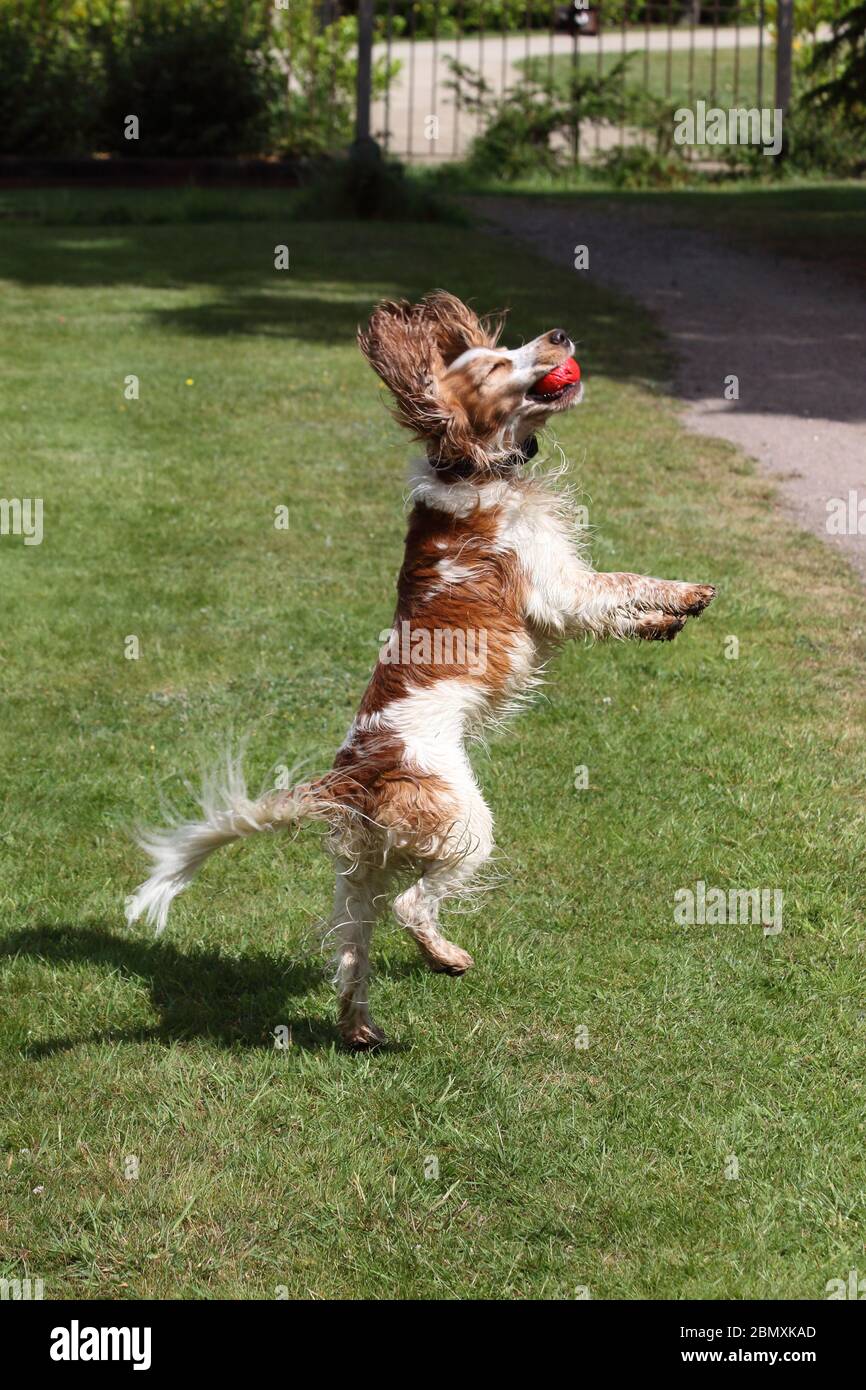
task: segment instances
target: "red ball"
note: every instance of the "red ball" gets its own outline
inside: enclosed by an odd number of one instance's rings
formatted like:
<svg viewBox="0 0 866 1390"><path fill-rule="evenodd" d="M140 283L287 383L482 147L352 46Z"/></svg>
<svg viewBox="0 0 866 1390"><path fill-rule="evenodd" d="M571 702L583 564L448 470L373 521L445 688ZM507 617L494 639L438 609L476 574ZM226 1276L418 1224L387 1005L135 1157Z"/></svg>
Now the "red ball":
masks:
<svg viewBox="0 0 866 1390"><path fill-rule="evenodd" d="M552 393L567 385L572 384L580 380L580 367L574 358L569 358L557 367L553 369L538 382L533 389L535 393L542 394Z"/></svg>

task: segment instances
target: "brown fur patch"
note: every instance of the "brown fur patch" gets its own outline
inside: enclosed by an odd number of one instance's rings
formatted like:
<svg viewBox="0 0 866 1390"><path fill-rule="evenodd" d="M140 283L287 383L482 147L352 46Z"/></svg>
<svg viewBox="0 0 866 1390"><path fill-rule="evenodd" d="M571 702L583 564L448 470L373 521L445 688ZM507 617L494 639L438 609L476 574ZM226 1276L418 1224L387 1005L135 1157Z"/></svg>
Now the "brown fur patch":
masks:
<svg viewBox="0 0 866 1390"><path fill-rule="evenodd" d="M378 663L360 705L360 715L374 714L412 691L452 677L478 683L493 699L506 688L511 674L513 641L526 631L521 609L522 593L516 558L512 553L497 553L493 545L499 526L499 510L475 511L468 517L456 517L419 503L411 512L403 565L398 580L398 599L393 626L401 636L408 630L409 645L435 633L485 634L485 667L481 671L465 650L444 651L446 659L425 664L413 662ZM471 571L471 576L451 584L438 566L444 561Z"/></svg>
<svg viewBox="0 0 866 1390"><path fill-rule="evenodd" d="M356 732L351 744L338 752L331 771L310 786L313 793L326 798L333 806L333 822L336 834L358 848L368 837L374 825L390 833L396 848L405 848L420 857L437 855L452 833L458 815L451 789L440 777L419 770L406 761L406 750L400 737L375 731Z"/></svg>

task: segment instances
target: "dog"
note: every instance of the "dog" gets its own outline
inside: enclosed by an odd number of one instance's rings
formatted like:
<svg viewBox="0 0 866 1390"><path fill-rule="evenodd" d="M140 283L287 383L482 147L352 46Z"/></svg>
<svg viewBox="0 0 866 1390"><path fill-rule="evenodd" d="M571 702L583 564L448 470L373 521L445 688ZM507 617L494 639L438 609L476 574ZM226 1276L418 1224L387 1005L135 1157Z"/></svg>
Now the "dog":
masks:
<svg viewBox="0 0 866 1390"><path fill-rule="evenodd" d="M573 362L574 344L564 329L553 329L512 351L498 345L503 319L483 319L452 294L435 290L416 303L383 301L357 336L361 351L393 395L395 416L427 449L411 476L411 509L391 638L382 650L351 727L326 776L249 799L238 762L230 760L224 783L204 788L203 819L144 834L140 842L152 859L152 874L126 902L129 922L144 916L161 931L171 903L214 849L253 833L317 821L325 824L336 869L335 904L329 932L335 942L340 1034L349 1048L371 1048L385 1041L369 1010L370 943L374 925L387 901L433 971L459 977L474 964L469 953L443 936L439 918L443 903L468 890L493 850L493 822L466 753L466 740L514 708L537 685L551 655L566 639L583 636L670 640L713 600L713 585L594 571L586 557L567 492L532 464L538 433L552 417L578 404L584 392L579 380L545 390L545 378Z"/></svg>

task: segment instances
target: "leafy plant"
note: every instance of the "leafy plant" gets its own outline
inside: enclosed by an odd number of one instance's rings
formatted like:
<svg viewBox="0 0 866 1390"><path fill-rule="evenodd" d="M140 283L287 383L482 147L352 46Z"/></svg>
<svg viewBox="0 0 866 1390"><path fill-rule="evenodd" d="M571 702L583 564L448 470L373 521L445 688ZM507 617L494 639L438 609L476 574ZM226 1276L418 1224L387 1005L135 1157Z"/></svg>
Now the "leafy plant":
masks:
<svg viewBox="0 0 866 1390"><path fill-rule="evenodd" d="M800 102L786 117L784 123L784 157L780 159L765 158L757 146L732 146L722 154L726 163L738 173L754 178L775 179L790 175L821 175L831 178L857 178L866 173L866 143L862 126L852 122L842 107L822 107Z"/></svg>
<svg viewBox="0 0 866 1390"><path fill-rule="evenodd" d="M5 4L0 10L0 153L71 156L89 153L99 101L100 79L98 56L88 42L87 31L82 24L66 24L68 6L53 0L38 5L31 0L16 6Z"/></svg>
<svg viewBox="0 0 866 1390"><path fill-rule="evenodd" d="M127 156L202 156L257 152L268 145L271 106L279 90L279 77L268 51L268 34L264 21L251 18L241 0L140 0L101 32L106 88L99 133L100 144L105 150ZM126 119L131 113L139 118L138 139L125 138Z"/></svg>
<svg viewBox="0 0 866 1390"><path fill-rule="evenodd" d="M84 156L97 150L125 156L221 156L261 152L310 157L348 145L352 135L356 73L357 19L346 15L324 24L319 0L292 0L287 10L235 0L17 0L0 0L0 153ZM374 66L374 93L378 94L399 66L379 58ZM126 138L128 116L138 118L138 139Z"/></svg>
<svg viewBox="0 0 866 1390"><path fill-rule="evenodd" d="M477 115L485 128L472 142L467 163L472 172L511 181L536 171L554 172L563 167L577 138L581 120L618 120L621 108L623 71L627 58L609 69L604 75L581 75L573 77L564 88L544 75L533 75L497 96L481 74L450 59L452 78L446 83L463 109Z"/></svg>
<svg viewBox="0 0 866 1390"><path fill-rule="evenodd" d="M665 152L639 145L617 146L605 152L592 167L592 174L619 189L632 190L667 188L688 183L692 175L687 162L671 151Z"/></svg>
<svg viewBox="0 0 866 1390"><path fill-rule="evenodd" d="M328 154L349 144L353 136L357 66L357 17L345 15L322 27L319 5L310 0L293 0L289 10L276 12L272 37L274 59L281 72L280 90L272 106L274 147L278 153L305 156ZM372 76L374 97L383 93L388 83L399 71L400 64L381 57L374 59Z"/></svg>
<svg viewBox="0 0 866 1390"><path fill-rule="evenodd" d="M561 153L552 142L554 136L562 131L564 121L563 102L549 84L532 81L509 90L498 97L481 74L453 60L449 60L452 77L445 85L453 90L457 102L465 110L477 115L484 125L483 132L473 140L467 163L475 172L495 175L509 182L535 169L556 170L561 162Z"/></svg>
<svg viewBox="0 0 866 1390"><path fill-rule="evenodd" d="M321 167L295 203L294 215L297 220L366 220L428 222L437 221L464 223L467 217L446 199L437 180L407 173L402 165L374 154L354 154L350 157L329 161Z"/></svg>
<svg viewBox="0 0 866 1390"><path fill-rule="evenodd" d="M815 75L831 70L830 75L806 94L806 102L818 108L841 107L852 121L866 127L866 3L857 3L841 17L832 37L815 45L808 69Z"/></svg>

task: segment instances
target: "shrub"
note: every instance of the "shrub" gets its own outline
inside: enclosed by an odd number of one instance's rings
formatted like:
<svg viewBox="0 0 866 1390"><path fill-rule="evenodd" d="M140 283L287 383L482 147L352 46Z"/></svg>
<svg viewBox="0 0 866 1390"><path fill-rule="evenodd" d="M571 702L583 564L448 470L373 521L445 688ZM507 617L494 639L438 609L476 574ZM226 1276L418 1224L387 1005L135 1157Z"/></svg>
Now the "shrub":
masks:
<svg viewBox="0 0 866 1390"><path fill-rule="evenodd" d="M320 0L292 0L289 10L235 0L0 0L0 153L85 156L97 149L126 156L221 156L262 152L306 156L329 152L350 142L354 115L356 18L343 16L323 28ZM382 91L386 65L379 59L374 71L374 90ZM125 138L128 116L138 117L138 139Z"/></svg>
<svg viewBox="0 0 866 1390"><path fill-rule="evenodd" d="M801 101L785 118L783 126L783 149L781 158L767 158L754 146L735 146L724 153L725 162L734 170L754 178L778 178L790 175L820 175L832 178L860 177L866 172L866 143L862 127L857 127L842 109L815 107Z"/></svg>
<svg viewBox="0 0 866 1390"><path fill-rule="evenodd" d="M509 94L509 99L500 103L482 133L474 139L469 153L468 164L473 171L483 176L494 176L508 182L535 171L554 172L562 164L563 150L553 145L552 138L562 130L563 118L561 106L555 99L525 88Z"/></svg>
<svg viewBox="0 0 866 1390"><path fill-rule="evenodd" d="M238 0L140 0L102 32L106 87L98 138L103 149L128 156L203 156L258 152L268 145L272 103L280 90L279 74L269 53L267 28ZM125 121L130 114L139 117L139 139L125 139Z"/></svg>
<svg viewBox="0 0 866 1390"><path fill-rule="evenodd" d="M478 115L485 127L470 147L467 166L476 175L512 181L537 171L554 173L564 166L569 156L580 120L616 120L621 109L623 63L614 64L603 76L583 75L573 78L564 92L546 76L528 76L520 85L496 96L482 75L450 59L452 77L449 84L463 108Z"/></svg>
<svg viewBox="0 0 866 1390"><path fill-rule="evenodd" d="M466 223L466 216L445 199L435 178L408 174L400 164L371 153L332 161L322 166L295 204L294 216L300 220L347 219L402 221L442 221Z"/></svg>
<svg viewBox="0 0 866 1390"><path fill-rule="evenodd" d="M628 146L617 146L605 152L603 156L592 165L591 174L619 189L628 190L659 189L675 187L690 182L692 175L687 162L672 152L661 152L638 145Z"/></svg>
<svg viewBox="0 0 866 1390"><path fill-rule="evenodd" d="M9 3L0 8L0 153L67 156L84 155L90 150L101 93L98 55L89 42L88 31L82 24L67 23L67 6L55 0L42 3L30 0L13 8Z"/></svg>
<svg viewBox="0 0 866 1390"><path fill-rule="evenodd" d="M550 30L552 22L562 25L554 13L567 11L574 0L409 0L394 0L389 7L392 34L397 38L413 34L418 37L451 37L461 34ZM604 26L610 31L621 26L624 19L628 24L673 25L694 21L706 25L758 22L759 0L591 0L601 6ZM812 12L817 12L817 19L831 19L834 0L810 0L810 8L804 7L803 26L811 23ZM774 23L775 0L765 0L765 22ZM386 22L380 11L380 36L385 37Z"/></svg>
<svg viewBox="0 0 866 1390"><path fill-rule="evenodd" d="M808 66L809 73L821 75L824 79L806 94L806 101L812 106L824 109L841 106L854 124L860 127L862 133L866 128L866 3L858 3L842 16L831 39L815 44Z"/></svg>
<svg viewBox="0 0 866 1390"><path fill-rule="evenodd" d="M323 29L320 22L320 6L313 0L292 0L289 10L276 12L272 37L276 61L282 73L279 93L272 110L273 148L280 153L306 157L328 154L350 142L354 132L355 95L357 68L357 19L353 16L338 18ZM383 93L389 77L396 75L399 65L394 62L389 71L385 58L373 61L373 97Z"/></svg>
<svg viewBox="0 0 866 1390"><path fill-rule="evenodd" d="M863 125L855 123L843 109L837 108L816 109L802 103L788 115L784 124L784 165L791 172L810 174L818 173L831 177L858 177L866 172L866 132ZM778 163L767 159L767 163Z"/></svg>
<svg viewBox="0 0 866 1390"><path fill-rule="evenodd" d="M733 147L723 157L732 169L760 178L776 178L790 174L842 178L862 176L866 171L866 3L859 3L843 15L832 38L804 48L796 55L794 78L794 99L783 123L783 145L781 158L766 159L756 147Z"/></svg>

